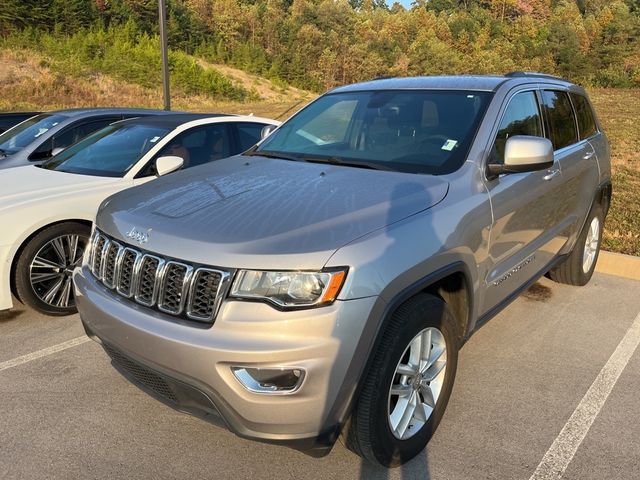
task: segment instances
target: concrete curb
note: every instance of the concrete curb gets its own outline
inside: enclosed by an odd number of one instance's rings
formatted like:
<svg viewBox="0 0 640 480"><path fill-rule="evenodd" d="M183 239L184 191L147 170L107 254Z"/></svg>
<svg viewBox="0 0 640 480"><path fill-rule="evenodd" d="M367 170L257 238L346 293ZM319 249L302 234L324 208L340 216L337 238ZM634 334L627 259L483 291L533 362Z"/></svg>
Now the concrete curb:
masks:
<svg viewBox="0 0 640 480"><path fill-rule="evenodd" d="M640 257L604 251L600 251L596 267L597 272L613 275L635 280L640 280Z"/></svg>

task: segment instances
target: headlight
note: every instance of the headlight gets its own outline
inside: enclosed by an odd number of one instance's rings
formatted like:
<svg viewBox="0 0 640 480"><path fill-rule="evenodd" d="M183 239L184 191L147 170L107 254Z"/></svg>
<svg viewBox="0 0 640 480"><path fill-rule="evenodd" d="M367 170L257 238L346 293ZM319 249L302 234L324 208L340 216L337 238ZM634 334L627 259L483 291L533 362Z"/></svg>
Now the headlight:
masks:
<svg viewBox="0 0 640 480"><path fill-rule="evenodd" d="M331 271L320 272L288 271L268 271L240 270L232 286L230 296L238 298L265 300L285 308L292 308L309 307L330 304L336 299L347 273L347 269L339 269Z"/></svg>

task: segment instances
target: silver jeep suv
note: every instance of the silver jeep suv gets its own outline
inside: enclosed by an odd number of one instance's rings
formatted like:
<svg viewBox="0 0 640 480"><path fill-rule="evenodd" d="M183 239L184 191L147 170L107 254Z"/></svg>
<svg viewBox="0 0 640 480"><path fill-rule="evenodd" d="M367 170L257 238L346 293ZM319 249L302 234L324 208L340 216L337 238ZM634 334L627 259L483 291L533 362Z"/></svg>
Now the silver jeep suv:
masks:
<svg viewBox="0 0 640 480"><path fill-rule="evenodd" d="M471 334L541 276L574 285L585 285L593 273L611 195L609 146L583 88L554 77L520 72L496 77L442 77L385 79L338 88L320 97L245 154L178 173L110 197L100 208L85 265L75 271L76 300L87 334L102 344L116 368L141 388L174 407L224 425L242 437L288 445L316 456L326 454L342 432L349 448L371 461L387 466L399 465L421 452L436 429L452 391L459 349Z"/></svg>

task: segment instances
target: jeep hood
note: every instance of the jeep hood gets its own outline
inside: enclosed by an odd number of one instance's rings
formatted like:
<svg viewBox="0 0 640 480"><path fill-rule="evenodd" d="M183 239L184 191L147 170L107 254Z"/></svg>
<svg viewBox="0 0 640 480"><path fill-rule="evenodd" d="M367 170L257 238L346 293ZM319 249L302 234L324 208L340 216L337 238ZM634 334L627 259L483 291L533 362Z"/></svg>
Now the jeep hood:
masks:
<svg viewBox="0 0 640 480"><path fill-rule="evenodd" d="M335 250L362 236L424 210L441 201L448 191L448 182L438 177L255 157L236 156L167 176L145 185L119 193L109 198L98 214L97 225L106 232L128 243L134 243L126 236L132 229L148 233L148 242L137 247L166 256L227 268L296 269L321 269Z"/></svg>

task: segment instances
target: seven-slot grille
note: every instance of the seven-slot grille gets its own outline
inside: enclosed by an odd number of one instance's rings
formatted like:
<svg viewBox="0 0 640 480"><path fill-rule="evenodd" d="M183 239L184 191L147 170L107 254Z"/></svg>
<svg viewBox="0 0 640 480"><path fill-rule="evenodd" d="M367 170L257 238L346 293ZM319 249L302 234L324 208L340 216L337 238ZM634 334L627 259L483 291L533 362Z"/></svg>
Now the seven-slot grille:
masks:
<svg viewBox="0 0 640 480"><path fill-rule="evenodd" d="M155 307L163 312L175 315L185 315L190 319L202 322L212 322L223 295L223 287L230 273L210 268L198 267L178 261L157 256L120 243L97 230L92 238L89 265L92 272L105 286L116 291L121 295L148 307Z"/></svg>

